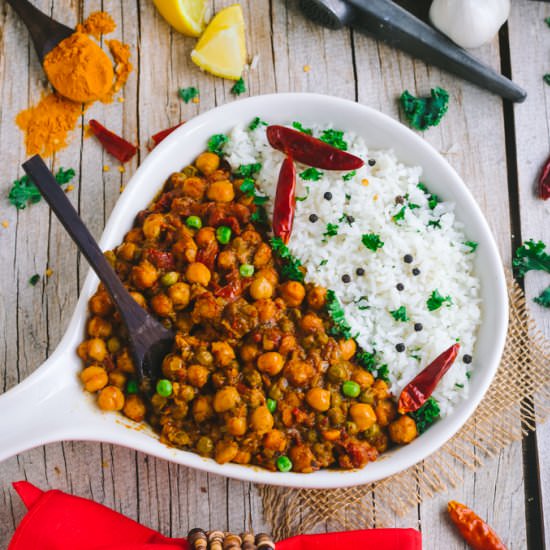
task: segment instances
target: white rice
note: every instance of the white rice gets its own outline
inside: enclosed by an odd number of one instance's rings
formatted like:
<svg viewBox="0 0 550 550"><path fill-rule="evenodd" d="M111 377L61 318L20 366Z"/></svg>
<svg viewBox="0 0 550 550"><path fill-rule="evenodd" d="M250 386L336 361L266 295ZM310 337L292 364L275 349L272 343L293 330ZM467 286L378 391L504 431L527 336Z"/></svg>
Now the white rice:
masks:
<svg viewBox="0 0 550 550"><path fill-rule="evenodd" d="M346 318L358 343L364 350L377 353L380 363L388 365L391 390L397 397L405 385L428 364L457 340L461 346L459 356L434 393L444 416L468 394L469 379L467 373L475 368L475 341L481 315L479 291L480 283L474 272L474 253L463 243L468 240L463 225L455 218L453 202L440 202L432 211L428 205L428 196L416 186L421 180L422 168L401 164L392 151L368 151L363 138L350 133L344 133L349 151L365 160L372 159L377 163L371 167L367 163L348 181L342 180L345 173L322 170L324 176L318 181L305 181L298 177L297 196L308 198L297 203L293 232L288 247L307 269L307 280L334 290L345 311ZM259 162L263 166L256 179L258 188L273 200L283 154L271 148L267 142L264 124L251 132L246 125L234 128L224 151L233 169L242 165ZM429 311L426 302L435 289L452 299L452 305L445 304L435 311ZM366 248L361 241L362 234L378 234L384 245L375 252ZM396 223L392 218L403 206L394 199L405 196L419 208L405 208L405 219ZM409 322L396 321L389 312L405 306ZM331 237L322 237L328 223L338 224L338 235ZM354 222L339 221L343 214L354 217ZM427 225L430 220L440 220L440 228ZM464 354L474 357L471 364L463 363ZM405 263L403 257L408 254L413 255L413 263ZM324 127L313 127L313 134L319 136ZM314 224L308 219L311 213L320 217ZM352 278L347 285L341 280L345 273ZM356 268L365 269L365 276L356 276ZM406 346L404 353L396 350L398 342ZM423 331L414 331L415 323L423 324ZM413 267L422 270L419 276L412 275ZM332 200L325 200L324 193L332 192ZM309 167L297 165L297 174ZM396 289L398 282L405 286L403 292ZM266 206L269 215L272 210L272 200ZM370 309L358 309L367 304Z"/></svg>

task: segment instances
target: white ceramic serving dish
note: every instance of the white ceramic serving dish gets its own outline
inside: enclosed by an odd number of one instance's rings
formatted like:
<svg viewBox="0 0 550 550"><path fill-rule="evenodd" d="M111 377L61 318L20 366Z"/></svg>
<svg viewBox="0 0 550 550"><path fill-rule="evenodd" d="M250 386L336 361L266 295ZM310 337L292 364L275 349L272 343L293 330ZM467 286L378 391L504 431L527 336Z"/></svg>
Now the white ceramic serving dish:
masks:
<svg viewBox="0 0 550 550"><path fill-rule="evenodd" d="M50 358L23 382L0 397L0 461L32 447L60 440L86 440L107 442L125 446L193 468L257 483L309 488L334 488L369 483L399 472L417 463L435 451L459 430L481 401L497 369L504 345L508 319L508 304L504 274L496 245L481 211L464 183L452 168L429 144L403 125L373 109L343 99L313 94L279 94L253 97L222 106L192 119L177 130L148 155L125 189L111 215L100 242L102 250L111 249L120 243L138 211L146 207L171 173L190 163L205 147L207 140L212 134L226 132L239 123L246 123L257 116L274 124L298 120L304 123L332 124L336 127L353 131L363 136L370 148L394 149L400 161L424 167L423 181L437 194L456 203L457 216L466 225L468 238L479 242L476 269L481 281L483 316L476 352L476 367L471 380L470 396L449 415L408 446L392 450L359 471L321 471L310 474L274 473L254 467L231 464L221 465L192 453L164 446L150 429L139 427L119 414L101 412L95 403L95 397L83 391L78 375L82 364L74 351L84 336L88 299L95 291L98 281L94 273L89 273L71 321L61 342Z"/></svg>

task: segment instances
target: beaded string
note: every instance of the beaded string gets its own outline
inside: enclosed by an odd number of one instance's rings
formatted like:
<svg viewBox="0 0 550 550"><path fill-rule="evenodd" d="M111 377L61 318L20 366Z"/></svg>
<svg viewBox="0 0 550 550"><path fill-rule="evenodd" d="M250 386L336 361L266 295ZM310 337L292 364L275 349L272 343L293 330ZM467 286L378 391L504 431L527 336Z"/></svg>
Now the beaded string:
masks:
<svg viewBox="0 0 550 550"><path fill-rule="evenodd" d="M228 532L224 532L216 530L207 532L199 528L195 528L188 532L188 540L191 550L275 550L275 544L271 536L265 533L260 533L256 535L252 533L242 533L239 535Z"/></svg>

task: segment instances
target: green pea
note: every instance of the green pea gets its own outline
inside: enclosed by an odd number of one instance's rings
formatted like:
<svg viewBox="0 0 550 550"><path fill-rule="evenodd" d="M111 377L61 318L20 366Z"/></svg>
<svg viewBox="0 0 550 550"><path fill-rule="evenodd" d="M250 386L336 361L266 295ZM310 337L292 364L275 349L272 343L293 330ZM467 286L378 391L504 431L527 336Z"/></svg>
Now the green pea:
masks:
<svg viewBox="0 0 550 550"><path fill-rule="evenodd" d="M126 389L126 393L129 394L136 394L138 391L138 384L136 380L132 379L131 379L127 382Z"/></svg>
<svg viewBox="0 0 550 550"><path fill-rule="evenodd" d="M358 396L360 396L359 395L361 391L359 384L353 381L349 380L349 381L344 382L342 386L342 391L346 396L354 398Z"/></svg>
<svg viewBox="0 0 550 550"><path fill-rule="evenodd" d="M242 277L251 277L254 273L254 266L250 264L242 264L239 269L239 272Z"/></svg>
<svg viewBox="0 0 550 550"><path fill-rule="evenodd" d="M171 271L173 272L168 272L164 274L161 278L161 282L164 286L168 287L173 285L177 282L179 278L179 274L177 272Z"/></svg>
<svg viewBox="0 0 550 550"><path fill-rule="evenodd" d="M166 379L161 379L157 382L156 389L156 390L159 395L163 397L169 397L172 393L173 388L172 386L172 382Z"/></svg>
<svg viewBox="0 0 550 550"><path fill-rule="evenodd" d="M232 233L231 229L229 227L225 226L221 226L216 229L216 234L218 241L222 244L226 244L230 241Z"/></svg>
<svg viewBox="0 0 550 550"><path fill-rule="evenodd" d="M274 413L277 407L277 401L273 399L269 398L268 398L266 402L266 405L270 413Z"/></svg>
<svg viewBox="0 0 550 550"><path fill-rule="evenodd" d="M292 468L293 465L291 461L288 457L283 455L283 456L278 457L276 463L278 470L282 472L289 472Z"/></svg>
<svg viewBox="0 0 550 550"><path fill-rule="evenodd" d="M189 216L186 220L186 225L191 228L196 229L200 229L202 226L202 222L200 218L201 217L196 216L192 215L194 216Z"/></svg>

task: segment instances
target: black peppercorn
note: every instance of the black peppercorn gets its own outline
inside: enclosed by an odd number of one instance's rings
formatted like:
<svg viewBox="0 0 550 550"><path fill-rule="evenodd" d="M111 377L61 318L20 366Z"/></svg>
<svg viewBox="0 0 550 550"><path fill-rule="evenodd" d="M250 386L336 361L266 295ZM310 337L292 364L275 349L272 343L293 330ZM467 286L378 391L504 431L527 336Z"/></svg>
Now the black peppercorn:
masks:
<svg viewBox="0 0 550 550"><path fill-rule="evenodd" d="M357 268L356 270L356 274L359 276L363 276L365 274L365 270L362 268Z"/></svg>
<svg viewBox="0 0 550 550"><path fill-rule="evenodd" d="M413 256L409 254L406 254L403 258L403 260L404 262L409 264L413 262Z"/></svg>
<svg viewBox="0 0 550 550"><path fill-rule="evenodd" d="M414 330L418 332L422 331L423 329L423 325L420 323L415 323L414 326Z"/></svg>
<svg viewBox="0 0 550 550"><path fill-rule="evenodd" d="M398 283L396 286L396 289L399 291L403 291L405 287L404 286L402 283Z"/></svg>
<svg viewBox="0 0 550 550"><path fill-rule="evenodd" d="M310 214L309 219L310 222L313 223L317 222L319 218L318 219L318 215L314 214Z"/></svg>
<svg viewBox="0 0 550 550"><path fill-rule="evenodd" d="M330 192L325 192L323 196L324 196L324 199L330 201L332 198L332 193Z"/></svg>
<svg viewBox="0 0 550 550"><path fill-rule="evenodd" d="M376 164L376 160L372 159L369 159L368 162L369 166L371 166L371 167L375 165Z"/></svg>
<svg viewBox="0 0 550 550"><path fill-rule="evenodd" d="M345 273L342 277L342 281L347 284L351 282L351 278L350 275L346 274Z"/></svg>
<svg viewBox="0 0 550 550"><path fill-rule="evenodd" d="M412 273L415 276L417 276L421 273L420 269L416 268L413 268Z"/></svg>
<svg viewBox="0 0 550 550"><path fill-rule="evenodd" d="M396 344L395 348L397 352L404 352L406 348L405 349L405 345L403 343L399 343L397 344Z"/></svg>
<svg viewBox="0 0 550 550"><path fill-rule="evenodd" d="M473 359L471 355L465 354L463 357L463 361L465 364L469 364L471 363Z"/></svg>

